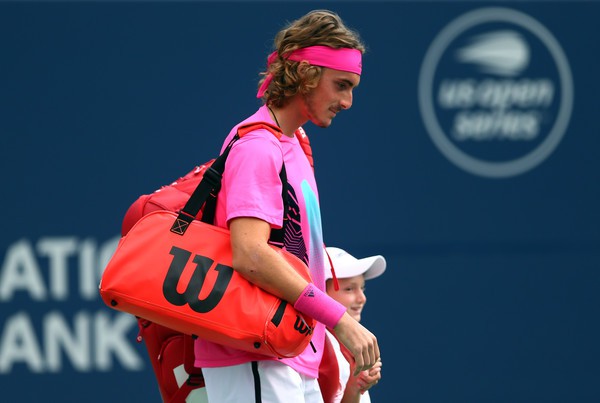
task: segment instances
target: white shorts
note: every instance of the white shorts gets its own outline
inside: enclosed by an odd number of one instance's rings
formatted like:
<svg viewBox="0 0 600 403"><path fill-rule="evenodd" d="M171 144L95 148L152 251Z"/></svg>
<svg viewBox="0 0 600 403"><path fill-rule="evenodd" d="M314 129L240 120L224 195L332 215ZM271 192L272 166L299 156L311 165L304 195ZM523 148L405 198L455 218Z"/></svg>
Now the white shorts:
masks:
<svg viewBox="0 0 600 403"><path fill-rule="evenodd" d="M206 385L206 390L209 402L230 403L323 403L323 401L317 379L300 374L290 367L278 361L256 361L248 363L232 366L213 368L203 368L202 370Z"/></svg>

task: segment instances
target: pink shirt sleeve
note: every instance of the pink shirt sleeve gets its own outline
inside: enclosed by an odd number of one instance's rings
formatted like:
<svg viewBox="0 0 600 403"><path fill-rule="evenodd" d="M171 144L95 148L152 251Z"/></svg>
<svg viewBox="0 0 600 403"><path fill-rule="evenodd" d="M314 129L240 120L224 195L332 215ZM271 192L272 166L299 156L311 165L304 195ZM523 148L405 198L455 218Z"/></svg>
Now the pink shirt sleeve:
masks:
<svg viewBox="0 0 600 403"><path fill-rule="evenodd" d="M283 217L282 184L279 176L283 163L282 149L278 139L267 130L258 130L248 134L234 144L227 160L222 189L218 198L224 197L224 204L225 210L222 217L227 223L232 219L240 217L251 217L258 218L267 222L273 227L282 227Z"/></svg>

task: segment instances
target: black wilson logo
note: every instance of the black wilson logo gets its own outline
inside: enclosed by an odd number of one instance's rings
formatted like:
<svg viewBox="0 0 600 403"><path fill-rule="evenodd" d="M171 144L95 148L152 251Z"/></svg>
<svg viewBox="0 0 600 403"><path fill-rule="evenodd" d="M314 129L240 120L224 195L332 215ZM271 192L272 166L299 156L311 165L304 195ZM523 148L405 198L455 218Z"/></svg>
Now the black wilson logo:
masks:
<svg viewBox="0 0 600 403"><path fill-rule="evenodd" d="M294 326L294 329L298 331L300 334L304 334L310 331L311 329L305 321L305 320L298 315L297 314L296 319Z"/></svg>
<svg viewBox="0 0 600 403"><path fill-rule="evenodd" d="M214 263L214 260L208 258L200 255L194 255L193 262L196 266L188 285L183 293L177 292L177 286L186 265L190 259L192 252L173 246L170 252L173 258L163 284L163 294L168 302L177 306L181 306L188 304L193 311L200 313L206 313L212 310L220 302L231 279L233 274L233 268L218 263L215 268L218 273L214 286L207 297L201 300L198 298L208 271Z"/></svg>

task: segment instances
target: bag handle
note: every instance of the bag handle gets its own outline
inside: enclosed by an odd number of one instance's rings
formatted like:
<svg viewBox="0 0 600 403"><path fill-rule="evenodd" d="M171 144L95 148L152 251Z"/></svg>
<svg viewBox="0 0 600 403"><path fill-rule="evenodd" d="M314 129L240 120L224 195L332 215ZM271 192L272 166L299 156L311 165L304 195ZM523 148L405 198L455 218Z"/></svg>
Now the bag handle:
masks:
<svg viewBox="0 0 600 403"><path fill-rule="evenodd" d="M179 235L184 235L189 225L195 218L205 204L206 203L205 211L203 212L202 221L211 224L213 223L216 204L216 198L221 186L222 175L225 169L225 162L234 143L246 134L257 129L265 129L271 132L279 139L282 133L280 128L271 124L264 122L256 122L245 125L239 127L237 133L228 144L223 152L205 171L202 179L178 215L170 230L172 232ZM284 165L280 174L282 181L282 195L284 203L284 212L287 211L287 179ZM283 244L283 230L273 230L281 233L281 235L277 234L272 241ZM284 214L284 221L287 215L288 214Z"/></svg>
<svg viewBox="0 0 600 403"><path fill-rule="evenodd" d="M170 230L172 232L179 235L184 235L189 225L195 218L208 198L212 195L216 196L220 189L222 176L224 170L225 162L233 144L239 139L237 133L227 146L223 153L219 157L215 159L212 165L206 169L200 182L178 215Z"/></svg>

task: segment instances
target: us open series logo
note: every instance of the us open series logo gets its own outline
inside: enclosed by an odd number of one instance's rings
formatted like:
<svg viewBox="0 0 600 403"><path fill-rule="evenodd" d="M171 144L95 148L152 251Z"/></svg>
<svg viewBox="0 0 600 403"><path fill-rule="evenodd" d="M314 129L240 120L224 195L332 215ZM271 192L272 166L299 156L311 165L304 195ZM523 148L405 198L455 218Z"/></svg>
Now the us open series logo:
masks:
<svg viewBox="0 0 600 403"><path fill-rule="evenodd" d="M428 49L421 68L419 80L419 106L426 129L433 142L442 154L458 167L472 174L492 178L503 178L519 175L539 165L556 149L565 133L570 119L573 105L573 82L568 60L556 39L543 25L528 15L507 8L485 8L472 11L455 19L438 34Z"/></svg>

